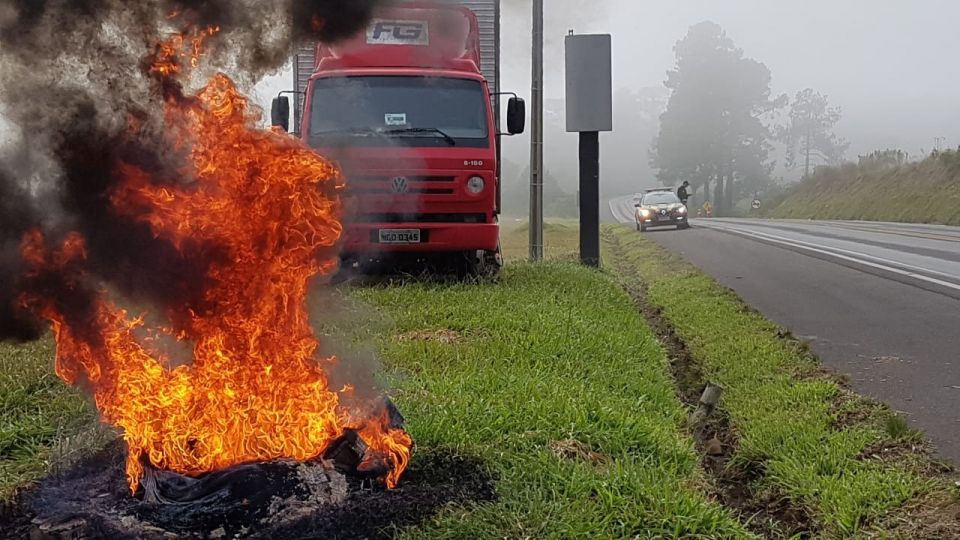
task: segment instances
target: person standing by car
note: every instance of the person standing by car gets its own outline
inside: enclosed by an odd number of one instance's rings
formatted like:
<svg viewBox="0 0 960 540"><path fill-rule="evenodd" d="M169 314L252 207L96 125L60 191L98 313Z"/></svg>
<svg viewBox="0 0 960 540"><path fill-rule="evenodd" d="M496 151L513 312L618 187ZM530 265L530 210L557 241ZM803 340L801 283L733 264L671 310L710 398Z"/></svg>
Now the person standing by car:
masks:
<svg viewBox="0 0 960 540"><path fill-rule="evenodd" d="M688 187L690 185L688 181L684 181L682 185L677 189L677 195L681 202L686 206L688 202L689 198Z"/></svg>

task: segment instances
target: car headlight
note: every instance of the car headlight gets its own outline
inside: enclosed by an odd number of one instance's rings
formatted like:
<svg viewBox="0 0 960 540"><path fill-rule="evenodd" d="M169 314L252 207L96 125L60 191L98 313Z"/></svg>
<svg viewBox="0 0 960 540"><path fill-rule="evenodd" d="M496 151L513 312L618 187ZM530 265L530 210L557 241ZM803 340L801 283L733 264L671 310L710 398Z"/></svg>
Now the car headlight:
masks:
<svg viewBox="0 0 960 540"><path fill-rule="evenodd" d="M681 214L685 214L689 211L688 210L685 206L681 206L676 210Z"/></svg>
<svg viewBox="0 0 960 540"><path fill-rule="evenodd" d="M478 195L484 191L485 187L485 183L484 179L478 176L474 176L469 179L467 183L467 190L470 194L474 195Z"/></svg>
<svg viewBox="0 0 960 540"><path fill-rule="evenodd" d="M644 217L648 217L650 215L650 211L647 209L640 209L639 211L640 215Z"/></svg>

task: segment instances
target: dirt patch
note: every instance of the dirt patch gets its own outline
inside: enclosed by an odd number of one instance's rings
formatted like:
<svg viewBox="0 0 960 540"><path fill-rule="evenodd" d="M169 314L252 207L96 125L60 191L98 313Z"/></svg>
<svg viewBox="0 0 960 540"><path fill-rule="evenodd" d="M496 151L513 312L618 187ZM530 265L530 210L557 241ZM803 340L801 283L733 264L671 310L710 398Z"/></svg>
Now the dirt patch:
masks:
<svg viewBox="0 0 960 540"><path fill-rule="evenodd" d="M483 463L476 459L439 452L422 452L416 455L399 488L387 490L374 483L348 478L346 499L337 504L323 505L297 514L294 519L277 524L268 516L255 527L233 531L177 531L173 537L184 538L274 538L295 539L332 538L339 539L392 537L396 529L419 524L432 517L443 507L449 504L465 505L495 500L494 484ZM113 524L88 519L89 526L85 538L147 539L172 537L168 531L151 528L150 514L159 510L155 507L149 508L135 498L128 496L123 470L123 447L117 444L77 464L61 475L44 480L37 486L21 494L14 503L0 511L0 519L4 524L4 537L20 538L29 537L35 518L48 518L58 497L62 500L64 486L77 481L83 486L93 482L109 491L98 496L111 499L112 511L124 514L126 526L117 527ZM135 534L130 531L134 519L137 525Z"/></svg>
<svg viewBox="0 0 960 540"><path fill-rule="evenodd" d="M898 465L928 479L947 481L956 473L955 467L951 464L937 459L935 450L929 442L922 439L916 440L884 440L869 446L858 454L857 459L863 461L874 461L892 466ZM960 489L960 484L955 481L954 486Z"/></svg>
<svg viewBox="0 0 960 540"><path fill-rule="evenodd" d="M920 500L896 515L890 517L877 524L874 528L874 533L869 535L873 537L904 539L937 539L960 538L960 503L955 499L943 497Z"/></svg>
<svg viewBox="0 0 960 540"><path fill-rule="evenodd" d="M834 430L840 431L865 425L873 421L875 414L875 404L845 388L841 388L840 392L833 399L830 412L832 417L831 426Z"/></svg>
<svg viewBox="0 0 960 540"><path fill-rule="evenodd" d="M875 533L867 536L899 539L960 538L960 501L957 490L960 490L960 480L953 480L954 493L948 493L944 490L936 491L888 514L872 525ZM899 466L906 469L910 469L920 476L947 484L957 473L953 465L939 461L935 458L936 452L926 440L911 440L889 441L879 442L866 448L858 455L858 460L879 462L889 466Z"/></svg>
<svg viewBox="0 0 960 540"><path fill-rule="evenodd" d="M586 444L580 441L573 439L565 439L550 443L550 449L554 454L563 459L587 462L595 466L605 465L610 463L610 457L593 450Z"/></svg>
<svg viewBox="0 0 960 540"><path fill-rule="evenodd" d="M925 446L923 443L903 441L884 440L867 447L857 455L857 459L861 461L881 461L888 462L897 461L909 455L915 455L923 452Z"/></svg>
<svg viewBox="0 0 960 540"><path fill-rule="evenodd" d="M433 329L431 330L419 330L409 332L399 335L397 339L401 342L433 342L443 344L453 344L463 341L463 336L459 332L449 329Z"/></svg>

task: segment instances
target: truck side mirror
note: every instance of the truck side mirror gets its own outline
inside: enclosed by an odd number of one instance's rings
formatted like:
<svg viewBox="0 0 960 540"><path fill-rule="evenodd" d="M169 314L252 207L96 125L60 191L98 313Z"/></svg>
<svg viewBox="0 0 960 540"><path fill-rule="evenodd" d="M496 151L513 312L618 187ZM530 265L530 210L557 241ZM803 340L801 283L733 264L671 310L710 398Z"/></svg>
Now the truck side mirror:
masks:
<svg viewBox="0 0 960 540"><path fill-rule="evenodd" d="M526 113L525 101L522 98L514 97L508 101L507 116L507 128L509 135L516 135L521 134L525 131Z"/></svg>
<svg viewBox="0 0 960 540"><path fill-rule="evenodd" d="M289 131L290 104L288 96L280 96L273 99L271 111L271 125L281 127L285 132Z"/></svg>

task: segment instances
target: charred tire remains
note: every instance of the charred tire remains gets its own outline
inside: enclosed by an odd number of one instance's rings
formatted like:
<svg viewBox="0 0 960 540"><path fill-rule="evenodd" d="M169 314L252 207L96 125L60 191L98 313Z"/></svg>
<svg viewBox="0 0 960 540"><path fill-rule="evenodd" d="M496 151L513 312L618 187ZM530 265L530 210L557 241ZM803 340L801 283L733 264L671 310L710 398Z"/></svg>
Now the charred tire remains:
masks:
<svg viewBox="0 0 960 540"><path fill-rule="evenodd" d="M386 527L417 523L447 503L493 499L493 486L478 463L462 458L440 455L428 456L407 476L408 480L401 487L387 491L379 481L390 469L354 430L348 430L317 459L306 461L283 460L242 464L194 478L155 468L144 459L144 477L137 491L131 495L123 473L126 449L120 441L64 472L46 480L24 502L19 516L23 526L28 516L30 538L49 539L72 538L271 538L291 534L298 538L370 538ZM389 399L383 400L391 428L403 428L404 418Z"/></svg>
<svg viewBox="0 0 960 540"><path fill-rule="evenodd" d="M374 482L339 472L329 461L300 462L284 461L238 466L196 480L163 473L154 476L156 494L160 500L147 500L143 492L131 497L123 472L125 453L120 442L41 483L36 489L22 495L17 507L4 516L6 535L44 539L81 538L142 539L189 538L387 538L391 529L419 524L448 504L464 504L494 500L493 480L488 476L481 461L445 453L419 454L399 487L388 491Z"/></svg>

